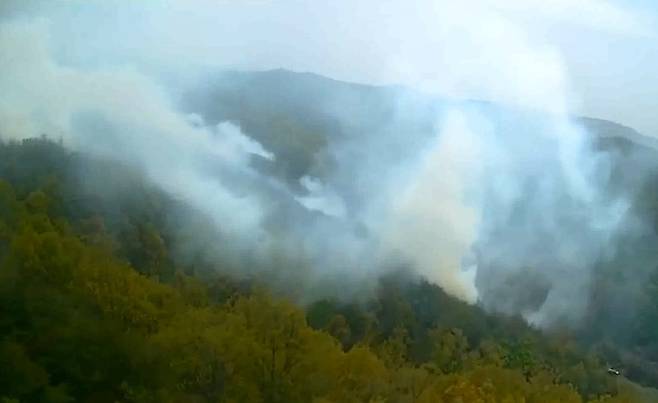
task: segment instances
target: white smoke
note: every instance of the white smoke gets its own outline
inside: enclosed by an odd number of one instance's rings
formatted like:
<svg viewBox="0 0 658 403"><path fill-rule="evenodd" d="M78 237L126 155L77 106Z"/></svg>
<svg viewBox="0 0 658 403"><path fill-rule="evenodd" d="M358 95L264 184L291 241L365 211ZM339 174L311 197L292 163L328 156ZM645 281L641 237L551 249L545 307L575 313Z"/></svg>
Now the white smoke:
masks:
<svg viewBox="0 0 658 403"><path fill-rule="evenodd" d="M477 293L472 278L462 270L462 261L477 239L477 231L481 220L479 206L473 204L482 172L483 152L480 136L474 132L463 114L456 110L448 114L441 129L441 134L421 157L412 177L399 185L398 194L392 202L392 210L389 214L390 225L384 232L384 248L406 257L411 260L421 273L429 279L439 284L450 293L471 302L477 301Z"/></svg>
<svg viewBox="0 0 658 403"><path fill-rule="evenodd" d="M339 196L334 193L327 193L323 185L318 179L307 176L303 176L300 180L301 184L308 193L306 196L297 196L296 200L302 204L306 208L313 211L318 211L330 216L340 218L345 218L346 210L343 200Z"/></svg>
<svg viewBox="0 0 658 403"><path fill-rule="evenodd" d="M250 238L258 235L262 209L257 200L249 195L238 195L222 183L222 179L209 170L208 161L217 161L225 171L236 171L245 177L251 174L247 164L250 155L259 155L272 158L259 144L241 134L235 126L226 123L213 128L200 126L198 119L193 125L187 117L174 110L163 90L150 79L131 69L121 69L86 71L61 66L51 56L46 25L42 23L9 23L0 25L0 48L3 58L0 88L4 94L0 103L1 132L4 139L19 139L39 136L43 134L62 139L67 145L99 156L139 165L150 179L170 193L182 196L195 207L211 213L214 218L236 236Z"/></svg>
<svg viewBox="0 0 658 403"><path fill-rule="evenodd" d="M222 231L234 238L236 247L261 254L274 248L309 264L324 275L369 277L388 261L404 261L455 296L499 310L524 313L528 319L542 325L558 319L578 320L584 309L593 266L606 249L626 208L624 202L607 198L601 187L606 181L607 162L589 151L588 134L571 123L568 115L572 97L560 52L548 42L531 38L524 26L490 1L419 1L415 8L404 2L332 2L322 5L312 2L171 2L167 7L137 4L117 7L111 14L103 2L36 5L45 20L14 18L0 22L0 136L14 139L49 134L87 152L139 166L154 183L208 214ZM325 151L339 166L321 180L308 173L299 180L304 194L250 167L253 157L272 161L278 157L228 122L209 127L200 116L179 113L171 100L172 89L160 78L171 70L187 70L186 63L254 68L286 67L328 74L334 77L374 82L400 82L428 92L459 99L477 98L496 102L496 106L456 101L436 116L436 130L414 137L394 129L351 139L333 139ZM516 303L520 285L509 284L521 270L531 271L548 289L546 297L529 307ZM283 217L276 226L263 224L274 216ZM117 35L105 35L115 26ZM310 218L298 211L318 214ZM345 105L328 106L329 112ZM615 9L605 8L613 19Z"/></svg>

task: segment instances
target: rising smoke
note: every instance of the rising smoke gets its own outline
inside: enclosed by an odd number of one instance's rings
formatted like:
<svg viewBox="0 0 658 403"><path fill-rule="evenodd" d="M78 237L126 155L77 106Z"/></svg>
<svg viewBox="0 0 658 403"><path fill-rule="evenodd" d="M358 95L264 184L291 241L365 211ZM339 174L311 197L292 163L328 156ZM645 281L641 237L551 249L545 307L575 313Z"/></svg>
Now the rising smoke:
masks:
<svg viewBox="0 0 658 403"><path fill-rule="evenodd" d="M560 54L546 43L534 44L521 27L485 2L421 2L416 10L401 2L371 3L331 2L331 7L292 2L180 2L140 5L72 1L52 4L29 3L31 8L10 10L0 21L0 134L3 139L19 139L47 134L76 149L139 167L150 181L209 216L232 248L259 257L264 262L281 255L291 263L310 267L317 282L340 278L357 283L371 279L392 266L406 265L455 296L494 310L521 314L538 325L579 320L586 308L593 267L606 255L627 209L626 200L606 194L610 165L605 156L591 151L589 134L569 119L570 92ZM181 59L200 64L254 68L287 67L355 79L369 77L376 82L398 82L453 98L435 113L434 128L419 136L392 130L330 140L323 155L335 162L335 168L320 177L308 171L297 186L252 168L254 159L275 160L282 157L263 147L233 123L208 124L203 116L181 113L171 96L176 90L161 78L172 71L191 78L192 68L182 67ZM95 34L88 40L74 36L76 23ZM488 99L494 104L459 101L454 97ZM400 97L400 108L413 109L415 104ZM116 35L110 35L110 24L117 24ZM105 28L106 37L93 26Z"/></svg>

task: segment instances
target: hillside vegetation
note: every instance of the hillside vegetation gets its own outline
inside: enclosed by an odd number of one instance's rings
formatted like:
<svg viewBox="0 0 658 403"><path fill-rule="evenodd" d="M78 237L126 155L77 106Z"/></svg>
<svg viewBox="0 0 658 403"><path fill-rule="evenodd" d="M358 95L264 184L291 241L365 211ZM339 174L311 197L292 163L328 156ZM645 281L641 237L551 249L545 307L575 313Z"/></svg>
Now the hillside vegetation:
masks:
<svg viewBox="0 0 658 403"><path fill-rule="evenodd" d="M382 279L377 293L361 304L322 300L301 308L282 296L273 295L256 279L236 281L221 275L221 269L181 265L171 254L172 227L163 222L166 211L177 203L149 187L136 175L124 182L127 191L105 204L91 198L75 173L82 168L106 173L108 182L119 171L125 179L130 170L75 154L44 138L0 145L0 335L0 390L4 402L132 401L137 402L257 401L270 402L397 402L604 401L609 402L646 401L648 391L606 373L606 365L599 353L582 349L567 335L544 336L514 318L492 316L452 298L434 286L419 280L402 280L395 275Z"/></svg>
<svg viewBox="0 0 658 403"><path fill-rule="evenodd" d="M440 288L402 269L382 276L374 288L353 299L300 297L287 282L304 270L283 261L271 261L271 272L294 273L272 281L266 272L245 270L224 252L222 241L204 215L148 183L134 168L76 153L44 137L0 144L0 402L618 402L658 402L658 325L658 170L653 145L631 130L605 121L586 120L585 124L598 135L596 148L614 157L610 191L632 195L632 207L651 227L641 239L621 239L614 258L598 267L586 317L578 328L533 329L519 317L498 314L453 298ZM325 153L334 136L352 137L389 130L422 137L432 132L432 116L445 105L441 100L391 87L369 87L336 82L316 76L277 71L262 73L228 73L211 86L180 100L186 110L201 114L208 123L231 120L277 155L275 162L253 159L254 166L297 187L304 174L319 176L340 168ZM609 366L622 369L621 377L608 374ZM398 103L401 98L415 107L406 109ZM641 177L632 175L639 170L650 173Z"/></svg>

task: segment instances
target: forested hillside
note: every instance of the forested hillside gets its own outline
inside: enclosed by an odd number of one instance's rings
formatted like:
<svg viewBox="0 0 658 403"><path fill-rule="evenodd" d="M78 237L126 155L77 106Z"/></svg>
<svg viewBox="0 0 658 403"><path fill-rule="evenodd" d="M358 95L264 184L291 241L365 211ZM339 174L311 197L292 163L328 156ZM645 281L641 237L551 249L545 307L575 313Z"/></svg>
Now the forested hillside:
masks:
<svg viewBox="0 0 658 403"><path fill-rule="evenodd" d="M301 74L283 70L261 72L232 72L214 73L205 79L202 86L186 92L180 101L181 108L201 115L207 122L234 121L279 156L273 163L267 162L265 172L283 177L295 187L305 175L340 178L335 184L350 202L365 197L361 180L346 180L354 175L350 161L333 159L332 147L347 141L358 145L349 156L354 160L374 159L370 155L389 155L393 164L435 131L436 116L454 106L464 108L464 102L456 102L399 87L377 87L340 82L312 74ZM608 352L607 359L610 364L623 367L626 375L646 385L658 386L658 328L655 315L658 283L658 147L655 139L613 122L598 119L573 117L593 137L590 145L597 156L610 160L610 174L604 186L605 192L625 198L629 204L629 217L623 224L636 230L623 232L611 242L606 253L595 262L592 273L594 286L586 290L588 302L585 318L574 327L555 331L567 332L585 346L599 346ZM521 309L525 303L531 304L547 296L539 280L523 273L505 281L530 284L524 300L502 286L502 292L509 294L515 309ZM505 115L506 111L498 105L474 101L465 103L486 111L495 110L494 116ZM525 219L530 223L540 219L541 212L531 210ZM520 130L516 125L502 123L499 132ZM563 228L554 237L563 236L574 228ZM482 305L487 305L488 297L481 287ZM506 119L514 121L524 117L513 116ZM522 206L525 195L517 202Z"/></svg>
<svg viewBox="0 0 658 403"><path fill-rule="evenodd" d="M653 114L658 86L658 2L485 0L190 1L0 0L0 403L434 403L658 403L658 115Z"/></svg>
<svg viewBox="0 0 658 403"><path fill-rule="evenodd" d="M582 401L639 402L655 400L653 392L607 373L609 352L579 343L573 335L561 333L546 335L530 328L519 318L492 315L448 296L440 288L401 272L382 278L376 292L357 303L325 299L301 306L269 290L258 278L237 279L222 274L221 261L214 267L177 258L172 245L179 236L174 213L187 207L154 189L128 167L89 158L44 138L0 145L0 335L0 393L4 402L116 402L210 401L317 402L454 402L477 401L578 402ZM94 172L102 188L91 188L80 173ZM647 320L658 311L646 309ZM647 334L644 343L652 344L651 334ZM103 195L102 187L115 190Z"/></svg>

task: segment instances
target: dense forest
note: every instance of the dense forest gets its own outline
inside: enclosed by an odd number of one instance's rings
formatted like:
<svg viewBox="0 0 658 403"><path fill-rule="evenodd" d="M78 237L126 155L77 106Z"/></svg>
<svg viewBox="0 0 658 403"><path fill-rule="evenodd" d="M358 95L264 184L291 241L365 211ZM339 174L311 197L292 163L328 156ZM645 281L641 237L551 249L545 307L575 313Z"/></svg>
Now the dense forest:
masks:
<svg viewBox="0 0 658 403"><path fill-rule="evenodd" d="M631 351L656 351L655 320L658 310L654 293L642 312L645 329L627 347L579 342L580 335L565 331L541 333L517 317L490 314L447 295L440 288L404 272L382 276L375 291L358 302L326 299L299 304L280 292L270 290L256 277L240 278L222 273L221 264L179 258L174 247L181 224L169 218L188 207L151 187L132 168L75 153L44 137L0 145L0 398L2 402L199 402L203 401L324 402L582 402L640 402L657 400L653 390L607 372L609 365L620 364ZM94 172L104 190L86 185L79 172ZM658 384L651 375L638 371L627 376L650 386ZM121 177L122 191L117 192L116 180ZM656 280L646 291L655 293Z"/></svg>
<svg viewBox="0 0 658 403"><path fill-rule="evenodd" d="M0 269L0 403L201 403L205 402L318 403L658 403L658 122L652 114L658 82L654 80L658 51L658 8L648 2L485 0L350 1L214 1L0 0Z"/></svg>

